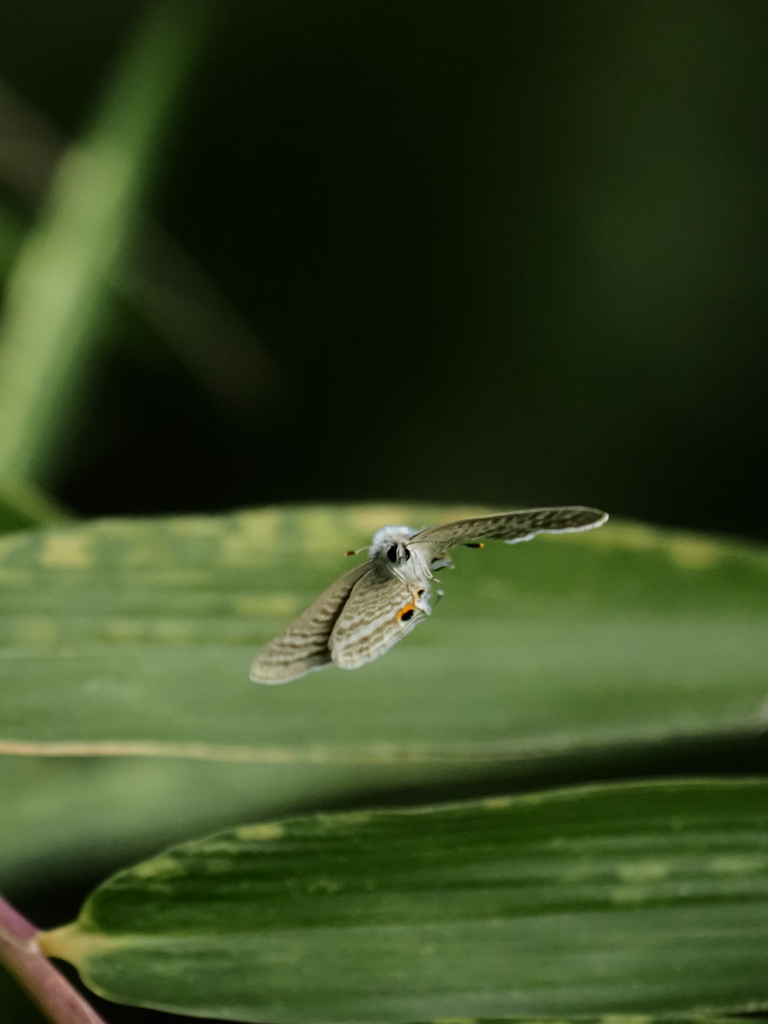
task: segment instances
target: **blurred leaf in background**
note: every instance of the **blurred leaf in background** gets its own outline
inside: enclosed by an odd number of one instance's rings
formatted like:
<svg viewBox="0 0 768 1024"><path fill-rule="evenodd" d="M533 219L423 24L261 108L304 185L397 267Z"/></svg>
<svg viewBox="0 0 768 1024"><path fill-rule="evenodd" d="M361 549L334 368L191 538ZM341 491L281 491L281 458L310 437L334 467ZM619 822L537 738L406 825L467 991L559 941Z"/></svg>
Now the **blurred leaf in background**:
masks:
<svg viewBox="0 0 768 1024"><path fill-rule="evenodd" d="M88 138L64 157L59 165L47 210L26 239L8 280L0 338L0 478L11 486L45 480L60 452L58 446L81 394L86 359L99 336L114 275L134 232L141 201L153 168L153 155L168 109L182 83L200 38L202 6L166 3L156 7L117 76L108 99Z"/></svg>
<svg viewBox="0 0 768 1024"><path fill-rule="evenodd" d="M264 379L274 372L267 356L203 271L157 225L143 229L141 205L154 176L163 130L204 32L206 5L165 3L156 7L134 49L117 71L103 110L85 140L66 151L57 133L26 103L0 82L0 179L28 204L47 203L42 218L25 239L22 219L9 208L0 211L0 269L9 275L0 339L0 529L12 529L58 517L56 506L39 487L56 484L68 437L78 434L89 399L84 380L90 372L92 389L98 387L96 354L116 335L114 292L122 293L219 405L238 418L245 414ZM141 248L132 261L128 258L132 242L141 233Z"/></svg>
<svg viewBox="0 0 768 1024"><path fill-rule="evenodd" d="M264 385L269 378L274 386L274 366L252 333L206 273L171 239L160 225L142 216L134 251L126 255L115 282L115 290L155 332L157 339L170 349L193 378L224 410L240 419L250 411L257 394L263 399ZM44 116L0 81L0 182L30 210L40 205L49 191L66 144ZM10 268L9 258L18 246L21 234L20 218L15 215L8 243L0 252L0 270ZM124 328L136 331L136 319Z"/></svg>

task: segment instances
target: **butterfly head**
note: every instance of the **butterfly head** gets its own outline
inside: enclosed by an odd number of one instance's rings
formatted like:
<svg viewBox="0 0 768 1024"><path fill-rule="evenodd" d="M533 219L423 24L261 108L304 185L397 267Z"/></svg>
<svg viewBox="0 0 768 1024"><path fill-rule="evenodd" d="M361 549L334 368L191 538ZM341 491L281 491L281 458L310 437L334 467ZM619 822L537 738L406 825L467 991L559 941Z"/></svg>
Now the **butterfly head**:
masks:
<svg viewBox="0 0 768 1024"><path fill-rule="evenodd" d="M380 558L393 567L398 568L408 562L411 556L406 542L416 535L418 531L406 526L389 525L381 528L374 534L369 551L370 558Z"/></svg>

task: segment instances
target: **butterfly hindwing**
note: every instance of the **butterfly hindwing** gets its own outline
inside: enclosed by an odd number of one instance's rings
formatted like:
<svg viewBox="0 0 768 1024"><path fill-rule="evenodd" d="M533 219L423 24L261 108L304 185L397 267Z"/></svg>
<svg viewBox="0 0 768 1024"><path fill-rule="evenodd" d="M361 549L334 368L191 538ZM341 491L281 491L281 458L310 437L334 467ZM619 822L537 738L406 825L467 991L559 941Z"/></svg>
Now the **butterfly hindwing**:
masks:
<svg viewBox="0 0 768 1024"><path fill-rule="evenodd" d="M599 510L578 506L524 510L461 520L426 529L420 532L410 541L410 545L426 544L444 550L456 545L474 543L487 539L500 540L509 544L530 539L539 533L560 533L581 531L601 526L608 516Z"/></svg>
<svg viewBox="0 0 768 1024"><path fill-rule="evenodd" d="M356 584L372 571L370 562L363 562L346 573L326 590L288 627L261 649L251 665L250 676L252 681L265 684L278 684L287 682L330 664L332 660L329 644L331 634L349 596Z"/></svg>
<svg viewBox="0 0 768 1024"><path fill-rule="evenodd" d="M342 668L352 669L376 658L385 652L425 618L427 611L428 583L424 583L415 594L397 577L374 570L359 580L355 585L338 618L332 631L329 644L333 660Z"/></svg>

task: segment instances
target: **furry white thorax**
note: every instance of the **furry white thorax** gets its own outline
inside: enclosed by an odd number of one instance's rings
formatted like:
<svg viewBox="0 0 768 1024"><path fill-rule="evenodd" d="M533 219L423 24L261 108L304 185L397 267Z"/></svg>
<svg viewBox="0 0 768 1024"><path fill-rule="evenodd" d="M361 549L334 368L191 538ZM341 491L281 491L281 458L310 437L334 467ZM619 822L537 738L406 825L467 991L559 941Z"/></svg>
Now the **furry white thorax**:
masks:
<svg viewBox="0 0 768 1024"><path fill-rule="evenodd" d="M411 545L406 543L422 531L405 526L388 525L375 532L369 551L369 557L378 561L401 579L408 587L427 586L429 580L433 580L432 570L452 563L445 558L433 559L432 553L427 546Z"/></svg>
<svg viewBox="0 0 768 1024"><path fill-rule="evenodd" d="M376 531L373 537L369 550L369 555L372 559L377 554L384 551L393 544L398 545L411 538L416 535L419 531L408 526L392 525L387 525Z"/></svg>

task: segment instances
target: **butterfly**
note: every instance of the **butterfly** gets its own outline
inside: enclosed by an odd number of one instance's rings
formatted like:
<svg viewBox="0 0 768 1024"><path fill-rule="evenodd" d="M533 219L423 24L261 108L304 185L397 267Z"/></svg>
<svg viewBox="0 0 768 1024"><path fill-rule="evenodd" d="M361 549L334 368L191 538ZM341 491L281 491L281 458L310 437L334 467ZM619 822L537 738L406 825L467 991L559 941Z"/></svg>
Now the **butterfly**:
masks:
<svg viewBox="0 0 768 1024"><path fill-rule="evenodd" d="M574 506L508 512L465 519L417 531L405 526L386 526L375 532L366 560L343 575L315 600L293 623L260 650L251 666L250 677L253 682L271 685L285 683L335 663L341 668L354 669L382 655L431 613L430 588L436 571L453 565L447 553L452 546L482 547L484 539L499 540L510 544L528 540L540 533L566 533L598 528L608 519L607 513L591 508Z"/></svg>

